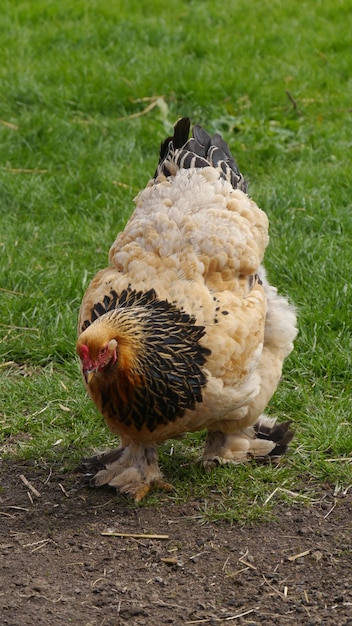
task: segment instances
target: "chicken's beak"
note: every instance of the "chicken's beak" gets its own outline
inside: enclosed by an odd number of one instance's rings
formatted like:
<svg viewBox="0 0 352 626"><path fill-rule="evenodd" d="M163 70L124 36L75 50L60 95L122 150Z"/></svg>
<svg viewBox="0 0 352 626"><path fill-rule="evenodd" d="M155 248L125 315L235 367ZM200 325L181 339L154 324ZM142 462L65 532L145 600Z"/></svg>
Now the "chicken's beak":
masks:
<svg viewBox="0 0 352 626"><path fill-rule="evenodd" d="M86 383L86 384L90 384L96 372L96 370L87 370L84 372L84 376Z"/></svg>

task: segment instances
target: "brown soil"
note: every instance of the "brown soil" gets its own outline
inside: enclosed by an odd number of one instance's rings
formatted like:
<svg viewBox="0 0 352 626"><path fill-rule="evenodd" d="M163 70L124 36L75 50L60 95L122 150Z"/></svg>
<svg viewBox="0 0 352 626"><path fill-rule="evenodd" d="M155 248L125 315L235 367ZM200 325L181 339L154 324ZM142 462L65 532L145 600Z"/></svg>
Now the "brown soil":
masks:
<svg viewBox="0 0 352 626"><path fill-rule="evenodd" d="M173 624L248 625L352 625L352 577L351 556L352 498L349 492L337 495L328 489L309 507L282 505L274 511L275 517L272 521L244 527L222 523L201 525L199 521L199 502L176 505L162 493L160 506L135 507L109 489L91 489L79 486L79 476L63 474L58 470L29 463L4 461L0 462L1 476L0 509L1 526L0 603L1 624L15 626L34 625L116 626L127 624L132 626ZM101 535L113 531L141 535L148 534L167 535L169 538L123 537ZM30 486L24 484L21 475L29 481ZM40 496L31 491L33 486Z"/></svg>

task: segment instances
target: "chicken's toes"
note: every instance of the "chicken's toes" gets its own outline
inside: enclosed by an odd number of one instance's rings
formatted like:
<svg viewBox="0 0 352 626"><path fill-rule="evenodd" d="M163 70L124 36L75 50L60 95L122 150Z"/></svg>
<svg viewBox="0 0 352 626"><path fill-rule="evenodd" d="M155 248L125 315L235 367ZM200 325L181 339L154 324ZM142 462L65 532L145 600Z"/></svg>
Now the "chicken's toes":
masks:
<svg viewBox="0 0 352 626"><path fill-rule="evenodd" d="M111 480L113 476L113 475L110 471L106 469L102 469L93 476L90 478L89 485L92 487L99 487L105 485L111 485Z"/></svg>
<svg viewBox="0 0 352 626"><path fill-rule="evenodd" d="M137 502L141 501L149 492L152 486L158 483L160 479L150 480L136 467L129 467L118 473L115 472L114 476L111 476L109 482L108 481L109 486L115 487L119 492L130 496Z"/></svg>
<svg viewBox="0 0 352 626"><path fill-rule="evenodd" d="M175 487L170 483L166 482L162 480L158 480L154 482L153 486L154 486L159 489L167 491L174 491L175 489Z"/></svg>
<svg viewBox="0 0 352 626"><path fill-rule="evenodd" d="M173 485L162 480L157 480L150 484L145 484L140 487L133 495L135 502L139 502L149 493L152 488L155 488L167 491L171 491L175 489Z"/></svg>
<svg viewBox="0 0 352 626"><path fill-rule="evenodd" d="M210 472L216 467L220 465L229 464L235 465L247 463L249 460L247 453L237 452L235 455L231 450L231 453L227 452L224 453L223 456L217 455L213 456L205 455L203 457L203 465L206 471Z"/></svg>
<svg viewBox="0 0 352 626"><path fill-rule="evenodd" d="M145 484L140 487L133 495L135 502L139 502L148 494L150 490L150 486L149 484Z"/></svg>

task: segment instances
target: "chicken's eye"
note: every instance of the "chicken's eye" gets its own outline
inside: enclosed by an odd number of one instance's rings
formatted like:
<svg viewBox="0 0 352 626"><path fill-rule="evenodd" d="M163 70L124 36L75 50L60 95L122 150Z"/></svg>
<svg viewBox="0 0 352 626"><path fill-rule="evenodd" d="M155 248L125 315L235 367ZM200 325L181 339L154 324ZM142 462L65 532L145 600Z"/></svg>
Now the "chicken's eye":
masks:
<svg viewBox="0 0 352 626"><path fill-rule="evenodd" d="M108 347L106 346L100 353L98 358L98 362L102 364L104 364L107 359L108 355Z"/></svg>

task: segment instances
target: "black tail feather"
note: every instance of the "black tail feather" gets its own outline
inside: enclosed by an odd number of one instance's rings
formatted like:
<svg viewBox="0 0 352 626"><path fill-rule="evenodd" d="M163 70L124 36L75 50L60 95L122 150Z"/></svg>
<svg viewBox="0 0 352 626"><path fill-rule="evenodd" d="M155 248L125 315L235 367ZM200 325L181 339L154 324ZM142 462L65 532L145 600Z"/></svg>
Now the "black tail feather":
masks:
<svg viewBox="0 0 352 626"><path fill-rule="evenodd" d="M294 436L294 432L290 429L291 425L289 421L271 425L260 420L253 427L258 438L272 441L276 444L274 449L269 454L270 457L275 457L283 455L287 450L289 444L292 440Z"/></svg>
<svg viewBox="0 0 352 626"><path fill-rule="evenodd" d="M192 132L192 138L188 139L190 124L190 118L180 118L176 123L174 129L174 135L166 138L161 145L159 162L155 173L154 178L161 174L167 176L174 175L175 169L202 168L211 166L217 169L222 177L230 182L234 189L238 188L245 192L247 191L247 185L245 180L240 172L234 159L226 143L220 135L216 133L212 136L199 125L195 125Z"/></svg>

